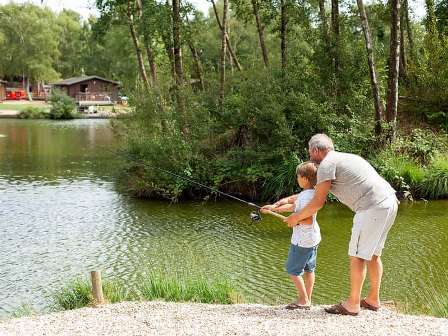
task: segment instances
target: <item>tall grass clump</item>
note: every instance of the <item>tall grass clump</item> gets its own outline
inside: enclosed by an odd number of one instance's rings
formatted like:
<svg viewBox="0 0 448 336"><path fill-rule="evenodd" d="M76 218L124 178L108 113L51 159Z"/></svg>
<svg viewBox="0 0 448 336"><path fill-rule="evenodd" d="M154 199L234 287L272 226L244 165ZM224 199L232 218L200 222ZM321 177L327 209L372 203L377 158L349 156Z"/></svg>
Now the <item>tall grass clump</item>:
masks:
<svg viewBox="0 0 448 336"><path fill-rule="evenodd" d="M422 182L420 188L421 192L429 199L439 199L448 197L448 157L440 155L434 160L427 170L427 174L426 178Z"/></svg>
<svg viewBox="0 0 448 336"><path fill-rule="evenodd" d="M70 283L66 286L55 292L53 296L54 304L55 309L69 310L76 309L88 306L92 301L91 286L89 282L85 280L76 279Z"/></svg>
<svg viewBox="0 0 448 336"><path fill-rule="evenodd" d="M17 318L30 316L35 314L35 311L31 304L22 304L12 312L12 317Z"/></svg>
<svg viewBox="0 0 448 336"><path fill-rule="evenodd" d="M222 279L211 281L204 278L188 279L171 277L154 273L152 273L142 284L139 289L142 299L151 300L162 300L178 302L189 302L210 303L229 304L241 302L242 298L236 292L228 280Z"/></svg>
<svg viewBox="0 0 448 336"><path fill-rule="evenodd" d="M168 276L163 273L154 273L150 274L148 278L144 279L139 286L135 290L129 289L120 282L113 280L108 280L103 282L103 291L105 299L108 303L115 303L124 301L143 300L163 300L177 302L187 302L210 303L229 304L242 302L242 297L235 291L230 282L226 279L220 279L212 281L208 280L203 277L191 278ZM53 308L56 310L71 310L89 306L93 304L93 300L91 284L86 280L77 279L73 281L53 294L53 299L54 303Z"/></svg>
<svg viewBox="0 0 448 336"><path fill-rule="evenodd" d="M92 289L90 282L86 280L76 279L64 287L59 290L53 295L54 307L57 310L69 310L76 309L92 305L93 302ZM103 282L103 292L106 302L113 303L138 299L137 295L131 291L130 291L123 285L121 283L114 280L107 280Z"/></svg>

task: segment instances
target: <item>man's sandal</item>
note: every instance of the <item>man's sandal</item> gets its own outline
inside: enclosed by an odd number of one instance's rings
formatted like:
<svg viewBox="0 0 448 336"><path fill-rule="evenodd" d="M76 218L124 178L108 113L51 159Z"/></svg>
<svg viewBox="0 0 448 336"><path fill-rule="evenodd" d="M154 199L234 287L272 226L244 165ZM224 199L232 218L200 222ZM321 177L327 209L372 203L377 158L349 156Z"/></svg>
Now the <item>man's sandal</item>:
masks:
<svg viewBox="0 0 448 336"><path fill-rule="evenodd" d="M311 306L309 305L301 305L295 302L293 303L291 303L285 306L285 309L290 310L301 309L306 310L310 310Z"/></svg>
<svg viewBox="0 0 448 336"><path fill-rule="evenodd" d="M343 303L340 303L324 309L327 313L341 315L357 316L360 313L356 312L351 312L346 309L342 304Z"/></svg>
<svg viewBox="0 0 448 336"><path fill-rule="evenodd" d="M361 309L362 308L373 311L375 311L375 312L379 310L380 308L381 307L377 307L372 305L368 303L367 303L365 299L362 299L360 302Z"/></svg>

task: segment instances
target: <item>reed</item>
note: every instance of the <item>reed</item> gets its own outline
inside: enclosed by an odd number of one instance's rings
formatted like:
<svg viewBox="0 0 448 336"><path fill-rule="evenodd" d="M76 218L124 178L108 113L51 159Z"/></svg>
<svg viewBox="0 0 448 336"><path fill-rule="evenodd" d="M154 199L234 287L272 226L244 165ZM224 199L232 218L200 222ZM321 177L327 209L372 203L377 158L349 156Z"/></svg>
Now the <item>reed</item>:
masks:
<svg viewBox="0 0 448 336"><path fill-rule="evenodd" d="M242 296L237 293L229 281L223 277L216 280L208 280L204 277L189 278L169 276L163 273L159 273L153 272L146 278L141 281L141 285L134 289L129 289L120 282L113 280L107 280L103 282L103 289L105 300L110 303L115 303L124 301L143 300L163 300L177 302L192 302L205 303L228 304L243 302ZM53 296L53 309L58 310L71 310L89 306L93 304L92 289L89 281L81 279L77 279L55 292Z"/></svg>

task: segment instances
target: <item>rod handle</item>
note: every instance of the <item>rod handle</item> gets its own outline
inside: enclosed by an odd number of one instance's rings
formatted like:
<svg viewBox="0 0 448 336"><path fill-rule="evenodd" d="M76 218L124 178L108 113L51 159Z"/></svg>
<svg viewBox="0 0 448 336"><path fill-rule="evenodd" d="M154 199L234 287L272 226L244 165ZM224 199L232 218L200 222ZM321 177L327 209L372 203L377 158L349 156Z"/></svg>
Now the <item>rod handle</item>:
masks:
<svg viewBox="0 0 448 336"><path fill-rule="evenodd" d="M267 213L283 220L287 218L287 217L284 216L278 213L274 212L270 210L266 210L266 214Z"/></svg>

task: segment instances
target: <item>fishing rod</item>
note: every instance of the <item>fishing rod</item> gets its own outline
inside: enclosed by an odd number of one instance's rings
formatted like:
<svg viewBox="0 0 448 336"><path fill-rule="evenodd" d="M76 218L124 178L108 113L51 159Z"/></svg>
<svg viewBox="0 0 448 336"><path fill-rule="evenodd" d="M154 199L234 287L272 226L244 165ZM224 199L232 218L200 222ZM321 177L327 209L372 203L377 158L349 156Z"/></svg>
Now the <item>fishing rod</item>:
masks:
<svg viewBox="0 0 448 336"><path fill-rule="evenodd" d="M256 204L242 199L221 191L215 188L210 187L201 183L184 176L179 175L167 170L157 167L143 163L143 166L147 166L164 173L175 177L192 183L198 185L211 191L217 193L245 204L256 208L257 210L250 213L250 219L254 222L258 222L262 220L261 214L260 210L262 207ZM265 209L264 212L274 216L281 219L285 219L286 217L270 210Z"/></svg>
<svg viewBox="0 0 448 336"><path fill-rule="evenodd" d="M250 213L250 219L254 222L258 222L262 220L262 218L260 210L262 207L254 203L250 202L229 194L203 184L187 177L179 175L170 171L151 165L140 162L142 163L139 163L145 167L149 167L164 173L175 177L189 182L200 186L211 191L227 197L255 208L258 209ZM283 220L287 218L286 217L278 213L265 209L264 212Z"/></svg>

